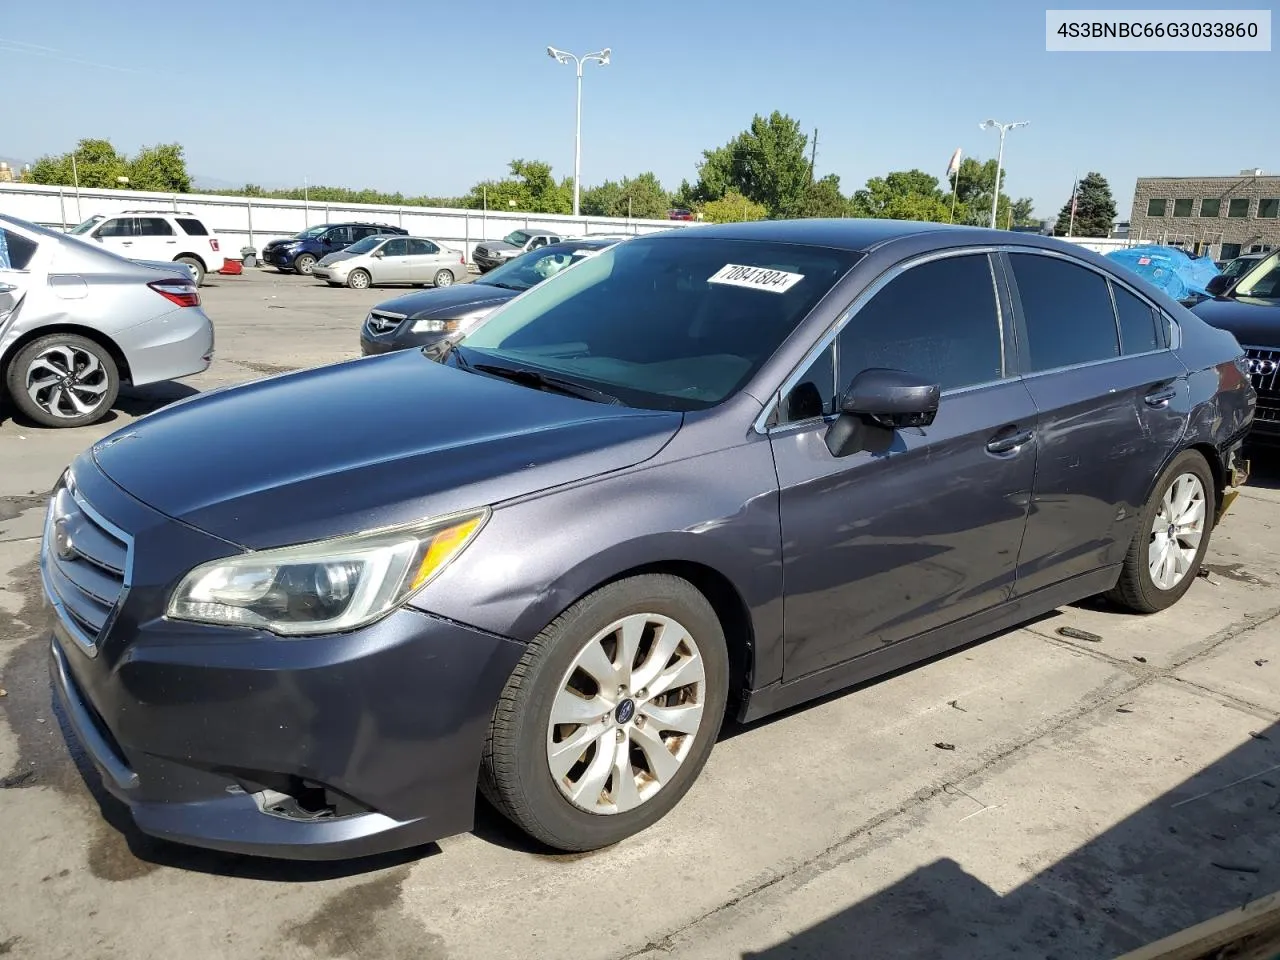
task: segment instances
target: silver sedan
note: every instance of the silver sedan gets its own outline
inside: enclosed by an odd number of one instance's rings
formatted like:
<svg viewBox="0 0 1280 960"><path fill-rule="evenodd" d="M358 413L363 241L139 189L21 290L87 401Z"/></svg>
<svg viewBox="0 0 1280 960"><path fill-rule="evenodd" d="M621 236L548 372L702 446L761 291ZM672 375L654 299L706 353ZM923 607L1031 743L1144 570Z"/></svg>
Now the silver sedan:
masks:
<svg viewBox="0 0 1280 960"><path fill-rule="evenodd" d="M399 284L447 286L466 276L468 270L462 252L428 238L380 235L367 237L340 251L329 254L316 263L311 275L331 284L363 289L372 285Z"/></svg>
<svg viewBox="0 0 1280 960"><path fill-rule="evenodd" d="M200 295L185 265L132 261L81 239L0 214L0 374L10 398L24 415L42 426L69 427L96 422L110 410L122 382L141 385L197 374L207 368L213 356L213 325L200 306Z"/></svg>

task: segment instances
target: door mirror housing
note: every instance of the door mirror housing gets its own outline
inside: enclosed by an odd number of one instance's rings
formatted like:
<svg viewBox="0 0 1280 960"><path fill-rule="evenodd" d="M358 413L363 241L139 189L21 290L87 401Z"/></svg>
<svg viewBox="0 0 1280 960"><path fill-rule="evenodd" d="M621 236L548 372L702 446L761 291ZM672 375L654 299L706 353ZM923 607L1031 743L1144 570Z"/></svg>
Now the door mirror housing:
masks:
<svg viewBox="0 0 1280 960"><path fill-rule="evenodd" d="M1211 278L1207 283L1205 289L1208 294L1213 297L1219 297L1226 293L1231 286L1233 278L1228 277L1222 274L1220 274Z"/></svg>
<svg viewBox="0 0 1280 960"><path fill-rule="evenodd" d="M923 427L932 424L939 404L940 387L921 377L898 370L876 368L862 371L854 379L840 401L840 413L865 418L889 430L904 427Z"/></svg>
<svg viewBox="0 0 1280 960"><path fill-rule="evenodd" d="M379 249L372 254L372 258L380 259L385 257L383 250Z"/></svg>

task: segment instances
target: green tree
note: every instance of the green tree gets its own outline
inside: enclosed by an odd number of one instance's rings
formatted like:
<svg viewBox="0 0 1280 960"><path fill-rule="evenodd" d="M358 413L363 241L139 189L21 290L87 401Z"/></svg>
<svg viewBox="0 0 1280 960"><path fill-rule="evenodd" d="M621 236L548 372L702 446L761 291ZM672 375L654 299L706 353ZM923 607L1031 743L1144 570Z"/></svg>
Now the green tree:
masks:
<svg viewBox="0 0 1280 960"><path fill-rule="evenodd" d="M807 185L798 201L791 207L789 215L793 217L811 218L836 218L849 216L851 212L851 202L841 193L839 177L833 173Z"/></svg>
<svg viewBox="0 0 1280 960"><path fill-rule="evenodd" d="M191 191L191 179L186 168L183 146L175 143L142 148L134 157L127 161L126 168L130 188L149 191L186 193Z"/></svg>
<svg viewBox="0 0 1280 960"><path fill-rule="evenodd" d="M1055 234L1066 235L1069 228L1072 235L1082 237L1105 237L1110 234L1117 212L1108 182L1099 172L1089 172L1078 184L1076 192L1076 211L1073 226L1071 215L1072 199L1068 198L1059 215L1055 228Z"/></svg>
<svg viewBox="0 0 1280 960"><path fill-rule="evenodd" d="M695 204L702 204L725 197L731 190L764 207L770 216L790 216L801 205L812 176L807 151L808 137L801 132L798 120L775 111L768 117L754 115L749 128L720 148L704 151L697 185L688 192Z"/></svg>
<svg viewBox="0 0 1280 960"><path fill-rule="evenodd" d="M710 201L702 205L701 212L705 221L712 223L721 223L764 220L768 218L768 211L764 206L748 199L736 190L730 190L719 199Z"/></svg>
<svg viewBox="0 0 1280 960"><path fill-rule="evenodd" d="M42 157L33 164L29 177L29 182L42 184L71 186L78 181L80 186L90 188L118 188L122 186L118 178L126 175L126 158L118 153L108 140L87 138L79 141L74 151L62 155Z"/></svg>
<svg viewBox="0 0 1280 960"><path fill-rule="evenodd" d="M1038 221L1034 216L1034 201L1030 198L1021 198L1012 204L1012 225L1016 227L1037 225Z"/></svg>
<svg viewBox="0 0 1280 960"><path fill-rule="evenodd" d="M583 191L581 199L581 209L584 214L591 216L624 217L659 219L665 217L671 200L653 172L645 172L634 178L625 178L620 182L608 181L595 187Z"/></svg>
<svg viewBox="0 0 1280 960"><path fill-rule="evenodd" d="M483 181L475 185L464 200L464 205L475 210L486 206L491 210L518 210L524 212L568 214L572 211L572 180L566 179L557 184L551 172L551 166L543 161L516 159L509 164L511 176L502 180Z"/></svg>
<svg viewBox="0 0 1280 960"><path fill-rule="evenodd" d="M947 222L950 218L950 207L939 187L939 179L918 169L898 171L868 180L866 186L854 194L850 205L856 216L920 221Z"/></svg>

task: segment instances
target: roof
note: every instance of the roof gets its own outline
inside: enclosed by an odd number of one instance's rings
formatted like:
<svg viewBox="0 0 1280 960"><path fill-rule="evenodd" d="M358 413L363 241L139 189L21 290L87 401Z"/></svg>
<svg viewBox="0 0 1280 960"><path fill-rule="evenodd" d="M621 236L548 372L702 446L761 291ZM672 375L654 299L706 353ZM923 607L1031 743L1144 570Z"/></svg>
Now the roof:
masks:
<svg viewBox="0 0 1280 960"><path fill-rule="evenodd" d="M854 251L864 251L888 242L906 237L934 233L947 235L952 242L978 242L1009 243L1011 235L1009 231L936 223L882 219L814 219L804 219L746 222L695 226L646 235L646 239L709 238L802 244Z"/></svg>

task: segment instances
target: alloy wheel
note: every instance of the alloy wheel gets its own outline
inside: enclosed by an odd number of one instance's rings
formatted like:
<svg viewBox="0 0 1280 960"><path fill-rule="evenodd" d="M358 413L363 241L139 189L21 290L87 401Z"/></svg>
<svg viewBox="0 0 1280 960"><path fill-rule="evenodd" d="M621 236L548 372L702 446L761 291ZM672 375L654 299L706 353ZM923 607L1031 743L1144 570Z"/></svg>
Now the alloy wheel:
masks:
<svg viewBox="0 0 1280 960"><path fill-rule="evenodd" d="M452 285L454 281L453 274L447 270L441 270L436 274L434 286L439 287L446 287Z"/></svg>
<svg viewBox="0 0 1280 960"><path fill-rule="evenodd" d="M361 270L356 270L349 276L349 285L354 289L367 289L370 285L370 279L367 273Z"/></svg>
<svg viewBox="0 0 1280 960"><path fill-rule="evenodd" d="M36 356L28 366L26 373L26 387L28 395L35 404L52 416L62 419L74 419L93 413L102 403L109 384L107 372L96 355L82 348L61 344L48 347Z"/></svg>
<svg viewBox="0 0 1280 960"><path fill-rule="evenodd" d="M1193 474L1186 473L1178 476L1167 488L1152 524L1148 556L1150 576L1155 586L1161 590L1170 590L1179 585L1191 570L1205 532L1206 514L1206 493L1201 480Z"/></svg>
<svg viewBox="0 0 1280 960"><path fill-rule="evenodd" d="M676 776L688 756L700 729L707 695L704 662L695 640L679 622L659 614L634 614L619 619L595 635L582 647L559 685L552 706L546 741L549 772L563 796L581 810L606 815L630 811L648 800Z"/></svg>

